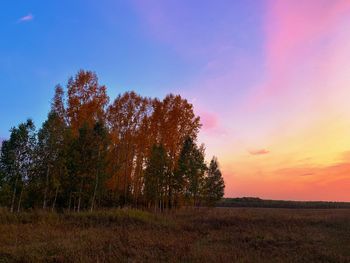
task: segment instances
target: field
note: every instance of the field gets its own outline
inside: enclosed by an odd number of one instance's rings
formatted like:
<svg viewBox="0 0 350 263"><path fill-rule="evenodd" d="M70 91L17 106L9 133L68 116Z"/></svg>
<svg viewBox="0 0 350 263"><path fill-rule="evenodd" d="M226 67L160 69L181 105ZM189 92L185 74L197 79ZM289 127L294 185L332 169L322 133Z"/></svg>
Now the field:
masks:
<svg viewBox="0 0 350 263"><path fill-rule="evenodd" d="M0 262L193 262L350 262L350 209L293 209L259 208L200 208L196 209L183 209L178 211L159 214L130 209L109 210L93 212L55 214L36 211L11 214L4 210L0 211Z"/></svg>

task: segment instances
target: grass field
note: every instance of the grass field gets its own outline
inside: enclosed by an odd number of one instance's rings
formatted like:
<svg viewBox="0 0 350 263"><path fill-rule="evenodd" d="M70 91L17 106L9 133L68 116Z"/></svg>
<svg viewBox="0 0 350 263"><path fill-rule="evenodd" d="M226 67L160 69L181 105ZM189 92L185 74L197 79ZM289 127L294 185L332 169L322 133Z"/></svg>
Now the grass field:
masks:
<svg viewBox="0 0 350 263"><path fill-rule="evenodd" d="M170 213L156 214L135 210L112 210L90 213L86 212L77 214L71 213L62 214L34 212L11 214L4 210L0 211L0 262L350 262L350 209L304 209L234 208L215 208L211 209L200 208L196 209L185 209Z"/></svg>

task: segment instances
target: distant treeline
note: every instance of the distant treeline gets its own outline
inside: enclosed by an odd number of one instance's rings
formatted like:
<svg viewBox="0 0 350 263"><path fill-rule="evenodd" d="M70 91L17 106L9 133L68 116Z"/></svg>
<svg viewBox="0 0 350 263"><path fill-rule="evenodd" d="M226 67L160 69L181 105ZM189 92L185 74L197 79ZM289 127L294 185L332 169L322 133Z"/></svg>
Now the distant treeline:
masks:
<svg viewBox="0 0 350 263"><path fill-rule="evenodd" d="M314 201L295 201L273 200L264 200L259 198L251 197L245 197L241 198L225 198L216 204L217 207L251 207L274 208L297 208L301 209L305 208L316 209L339 208L350 208L350 202L336 202Z"/></svg>
<svg viewBox="0 0 350 263"><path fill-rule="evenodd" d="M10 138L2 143L0 158L0 206L7 206L12 211L18 211L22 208L65 209L77 211L84 209L92 210L97 207L140 206L163 210L184 205L211 205L222 198L224 191L224 183L217 160L214 156L208 166L205 161L205 145L197 145L197 136L201 127L200 118L194 114L193 105L178 95L167 95L163 100L142 97L134 92L127 92L119 96L110 104L105 85L101 86L95 73L88 71L79 71L76 76L69 79L65 89L60 86L56 87L50 111L46 120L38 131L30 119L11 129Z"/></svg>

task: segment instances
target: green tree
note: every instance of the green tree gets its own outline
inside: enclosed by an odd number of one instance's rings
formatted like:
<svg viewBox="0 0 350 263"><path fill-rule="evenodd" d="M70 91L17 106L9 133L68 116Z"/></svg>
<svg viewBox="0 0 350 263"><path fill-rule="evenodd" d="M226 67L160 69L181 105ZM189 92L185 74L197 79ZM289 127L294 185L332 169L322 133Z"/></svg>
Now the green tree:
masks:
<svg viewBox="0 0 350 263"><path fill-rule="evenodd" d="M71 195L70 199L73 198L74 202L74 210L79 212L83 202L88 196L86 189L89 185L88 179L93 169L93 165L91 162L93 139L92 135L91 128L86 124L79 129L78 136L74 138L71 144L69 152L69 166Z"/></svg>
<svg viewBox="0 0 350 263"><path fill-rule="evenodd" d="M77 138L73 139L70 149L69 157L70 185L72 195L69 199L73 198L74 206L79 213L81 208L86 208L90 204L90 210L92 211L96 205L96 199L100 198L100 194L105 186L105 181L107 177L106 169L107 165L107 154L109 142L107 130L102 123L97 122L92 129L87 125L83 125L83 127L79 129L79 133Z"/></svg>
<svg viewBox="0 0 350 263"><path fill-rule="evenodd" d="M221 170L220 172L218 161L216 157L213 157L210 163L205 180L204 191L204 196L205 200L208 205L212 205L216 202L220 200L224 195L225 184L222 175Z"/></svg>
<svg viewBox="0 0 350 263"><path fill-rule="evenodd" d="M181 151L179 159L173 187L177 193L183 193L186 199L192 201L193 205L197 205L203 183L206 166L204 160L204 147L199 147L196 145L191 137L187 137L184 142L183 147Z"/></svg>
<svg viewBox="0 0 350 263"><path fill-rule="evenodd" d="M25 187L27 185L33 165L33 154L36 141L35 128L33 121L28 118L27 122L21 124L11 129L10 139L8 141L4 141L1 150L1 169L4 175L3 181L3 185L7 185L7 188L12 188L12 194L10 204L9 204L11 212L13 212L15 208L15 201L18 200L17 211L20 211Z"/></svg>
<svg viewBox="0 0 350 263"><path fill-rule="evenodd" d="M156 210L158 206L161 210L164 206L164 200L166 192L166 179L168 175L168 169L169 162L167 158L166 152L163 145L153 145L150 157L147 163L144 176L144 194L149 206L153 204Z"/></svg>
<svg viewBox="0 0 350 263"><path fill-rule="evenodd" d="M107 176L107 159L109 140L108 136L108 132L103 123L98 123L95 124L92 135L93 143L91 151L92 153L90 161L93 163L93 171L95 174L95 179L92 197L91 202L90 211L92 211L96 205L96 199L100 197L101 192L103 192L103 186L104 188Z"/></svg>
<svg viewBox="0 0 350 263"><path fill-rule="evenodd" d="M58 192L62 181L66 173L66 142L65 138L66 128L65 124L56 112L52 111L48 114L48 119L44 122L42 127L38 133L38 141L36 149L36 166L38 167L36 171L40 175L37 179L42 187L43 193L42 208L46 209L49 198L52 200L52 209L55 208Z"/></svg>
<svg viewBox="0 0 350 263"><path fill-rule="evenodd" d="M9 204L9 200L11 199L11 188L9 182L10 176L9 176L14 170L14 157L11 145L9 140L3 140L2 143L0 157L0 199L1 205L6 206Z"/></svg>

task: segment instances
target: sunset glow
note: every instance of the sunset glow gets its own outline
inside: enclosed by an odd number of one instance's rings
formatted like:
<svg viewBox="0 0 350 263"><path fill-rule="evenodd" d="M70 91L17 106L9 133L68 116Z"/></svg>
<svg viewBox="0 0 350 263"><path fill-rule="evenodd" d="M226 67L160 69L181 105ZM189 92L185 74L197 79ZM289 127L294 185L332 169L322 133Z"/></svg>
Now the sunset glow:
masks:
<svg viewBox="0 0 350 263"><path fill-rule="evenodd" d="M22 116L31 117L38 126L46 117L55 84L66 82L66 78L81 68L96 71L101 84L107 85L111 99L123 91L134 90L144 96L162 97L170 92L180 94L192 103L203 125L199 140L205 143L208 161L215 154L219 159L226 183L225 197L254 196L269 199L341 201L350 201L350 0L319 0L297 1L293 0L249 1L179 1L135 0L121 4L108 0L87 4L83 1L78 1L68 10L64 6L70 6L70 1L61 1L61 5L49 3L45 8L39 3L33 4L25 3L14 12L14 3L5 3L0 12L0 33L3 39L0 43L0 92L2 101L0 105L0 140L9 137L9 128L24 120Z"/></svg>

